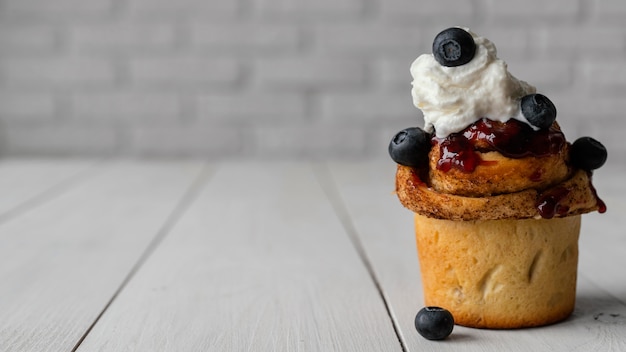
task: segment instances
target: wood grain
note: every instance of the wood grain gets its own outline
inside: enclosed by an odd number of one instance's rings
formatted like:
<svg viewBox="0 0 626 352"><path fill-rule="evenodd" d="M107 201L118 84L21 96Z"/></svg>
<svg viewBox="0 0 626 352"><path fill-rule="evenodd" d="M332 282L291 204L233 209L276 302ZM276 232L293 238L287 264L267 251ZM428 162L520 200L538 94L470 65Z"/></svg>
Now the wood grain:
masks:
<svg viewBox="0 0 626 352"><path fill-rule="evenodd" d="M186 162L159 163L121 162L107 165L97 174L45 203L0 226L0 337L0 351L69 351L80 339L114 295L146 248L159 231L201 169L201 164Z"/></svg>
<svg viewBox="0 0 626 352"><path fill-rule="evenodd" d="M115 301L77 351L402 351L377 290L338 219L312 174L313 170L307 164L250 163L223 165L197 200L150 259Z"/></svg>
<svg viewBox="0 0 626 352"><path fill-rule="evenodd" d="M90 160L71 159L63 160L33 159L1 159L0 164L0 222L5 221L46 201L85 178L95 167L97 162Z"/></svg>

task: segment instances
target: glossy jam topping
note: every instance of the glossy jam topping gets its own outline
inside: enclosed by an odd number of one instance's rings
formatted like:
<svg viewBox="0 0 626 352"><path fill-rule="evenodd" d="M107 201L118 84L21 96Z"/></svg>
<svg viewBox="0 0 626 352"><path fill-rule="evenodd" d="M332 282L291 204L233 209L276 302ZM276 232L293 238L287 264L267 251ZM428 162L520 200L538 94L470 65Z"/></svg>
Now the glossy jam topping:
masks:
<svg viewBox="0 0 626 352"><path fill-rule="evenodd" d="M536 204L538 212L542 218L547 219L551 219L556 215L563 216L567 214L569 210L568 206L560 204L563 199L565 199L570 192L570 190L564 187L558 187L543 193L538 199Z"/></svg>
<svg viewBox="0 0 626 352"><path fill-rule="evenodd" d="M494 150L509 158L521 158L531 156L540 157L557 153L562 149L566 142L564 135L557 127L553 126L544 130L535 131L528 125L520 121L512 119L504 123L483 118L460 132L451 134L445 138L432 137L432 145L439 145L440 151L440 159L437 164L438 169L445 172L453 168L466 172L472 172L479 165L484 165L485 163L477 152Z"/></svg>
<svg viewBox="0 0 626 352"><path fill-rule="evenodd" d="M479 154L475 152L475 149L471 141L467 139L461 134L454 134L444 139L437 139L436 144L439 144L440 152L440 158L437 163L437 169L446 172L453 168L455 168L468 173L473 171L479 165L484 163Z"/></svg>
<svg viewBox="0 0 626 352"><path fill-rule="evenodd" d="M548 190L541 194L537 200L536 205L538 211L541 217L549 220L555 216L566 216L570 210L569 206L560 203L570 194L570 189L563 187L557 187L552 189ZM606 204L598 197L597 193L591 181L591 173L589 173L589 187L596 201L599 213L604 213L607 209Z"/></svg>

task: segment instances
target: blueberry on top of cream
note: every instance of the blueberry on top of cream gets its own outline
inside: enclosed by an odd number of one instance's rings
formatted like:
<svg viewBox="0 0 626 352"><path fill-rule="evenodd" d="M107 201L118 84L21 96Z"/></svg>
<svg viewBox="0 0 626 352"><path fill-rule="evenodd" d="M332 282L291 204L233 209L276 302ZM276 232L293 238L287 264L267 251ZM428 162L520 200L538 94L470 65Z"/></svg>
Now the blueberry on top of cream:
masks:
<svg viewBox="0 0 626 352"><path fill-rule="evenodd" d="M458 132L484 117L494 121L505 122L513 118L533 126L521 113L520 102L522 97L536 93L536 88L523 81L519 80L509 73L506 63L497 57L497 50L492 42L465 29L458 28L454 30L454 40L435 38L434 48L442 47L448 58L444 61L453 63L466 62L456 66L449 64L443 65L436 59L442 55L437 48L436 54L425 54L418 57L411 65L412 85L412 94L414 105L423 111L425 123L424 130L435 133L438 138L446 138L449 134ZM472 45L460 35L460 30L472 37L475 51L471 57L466 52ZM453 60L458 56L458 61Z"/></svg>
<svg viewBox="0 0 626 352"><path fill-rule="evenodd" d="M475 54L476 48L473 37L466 31L460 28L452 27L441 32L434 38L432 50L434 58L443 66L452 67L463 65L471 61Z"/></svg>

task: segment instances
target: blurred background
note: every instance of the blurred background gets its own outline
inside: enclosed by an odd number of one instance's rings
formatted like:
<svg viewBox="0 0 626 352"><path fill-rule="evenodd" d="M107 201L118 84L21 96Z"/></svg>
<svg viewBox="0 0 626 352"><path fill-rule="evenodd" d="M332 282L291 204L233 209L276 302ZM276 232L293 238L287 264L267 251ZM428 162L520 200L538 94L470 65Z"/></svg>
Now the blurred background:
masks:
<svg viewBox="0 0 626 352"><path fill-rule="evenodd" d="M422 125L421 113L411 105L409 64L419 55L430 51L432 40L441 29L456 25L467 27L493 41L514 75L534 85L556 103L559 121L570 140L586 134L600 140L609 148L609 162L623 162L626 100L626 0L539 0L517 1L475 0L465 1L431 0L0 0L0 153L5 156L194 156L219 158L386 158L388 140L401 128Z"/></svg>

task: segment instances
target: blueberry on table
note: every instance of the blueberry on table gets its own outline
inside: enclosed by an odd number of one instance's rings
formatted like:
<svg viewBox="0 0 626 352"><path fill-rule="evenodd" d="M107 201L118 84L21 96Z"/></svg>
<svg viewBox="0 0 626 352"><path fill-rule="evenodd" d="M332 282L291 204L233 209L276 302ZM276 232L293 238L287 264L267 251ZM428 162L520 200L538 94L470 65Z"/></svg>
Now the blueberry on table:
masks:
<svg viewBox="0 0 626 352"><path fill-rule="evenodd" d="M578 168L589 171L597 169L604 165L607 159L607 150L600 142L590 137L581 137L572 144L570 155L572 165Z"/></svg>
<svg viewBox="0 0 626 352"><path fill-rule="evenodd" d="M429 153L431 146L431 135L420 128L416 127L411 127L398 132L389 143L388 150L390 157L397 163L405 166L414 167L418 167L423 165L427 162Z"/></svg>
<svg viewBox="0 0 626 352"><path fill-rule="evenodd" d="M552 125L556 118L556 107L549 98L541 94L530 94L525 96L521 100L521 111L523 115L528 121L532 125L540 129L547 129Z"/></svg>
<svg viewBox="0 0 626 352"><path fill-rule="evenodd" d="M434 38L432 50L434 57L442 66L451 67L461 66L471 61L475 54L476 49L476 45L473 38L470 33L460 28L452 27L441 32Z"/></svg>
<svg viewBox="0 0 626 352"><path fill-rule="evenodd" d="M454 326L454 320L452 314L447 310L443 308L430 306L432 307L423 307L417 314L415 320L415 326L419 334L425 338L431 340L440 340L444 339L450 335Z"/></svg>

